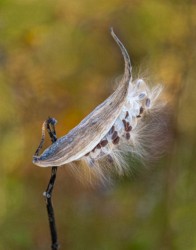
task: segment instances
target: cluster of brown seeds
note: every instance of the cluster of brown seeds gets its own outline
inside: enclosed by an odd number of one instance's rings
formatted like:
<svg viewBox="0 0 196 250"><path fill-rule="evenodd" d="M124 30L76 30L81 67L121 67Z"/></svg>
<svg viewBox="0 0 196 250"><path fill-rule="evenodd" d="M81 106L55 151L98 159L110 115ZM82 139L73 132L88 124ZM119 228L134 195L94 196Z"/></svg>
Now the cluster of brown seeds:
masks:
<svg viewBox="0 0 196 250"><path fill-rule="evenodd" d="M125 136L126 140L129 140L131 136L130 133L132 131L132 127L129 122L130 121L127 121L129 116L129 112L127 110L125 116L126 117L122 120L124 127L124 132L125 130L124 138ZM120 140L120 134L119 136L118 131L115 130L115 125L113 125L110 130L109 133L111 136L112 143L115 145L119 144ZM96 149L100 149L99 150L104 147L109 143L107 139L104 138L95 146L93 150L85 155L86 156L90 156L88 155L92 152L94 153ZM140 118L144 111L144 109L141 105L139 113L139 114L135 117ZM150 99L147 98L146 101L146 106L150 106ZM112 160L112 159L113 158L109 159ZM108 155L111 157L109 154Z"/></svg>

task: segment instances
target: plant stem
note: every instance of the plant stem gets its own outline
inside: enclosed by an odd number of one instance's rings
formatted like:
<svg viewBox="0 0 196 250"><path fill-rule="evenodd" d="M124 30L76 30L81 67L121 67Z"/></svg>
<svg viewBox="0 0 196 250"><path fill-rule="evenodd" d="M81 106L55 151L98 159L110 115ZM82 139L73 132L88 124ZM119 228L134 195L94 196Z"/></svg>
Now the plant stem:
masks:
<svg viewBox="0 0 196 250"><path fill-rule="evenodd" d="M52 202L52 193L54 186L56 177L57 167L52 167L51 171L51 175L46 191L42 194L45 196L46 200L46 204L48 216L50 230L52 243L51 248L52 250L56 250L59 249L60 246L59 246L57 233L55 221L55 216L53 207Z"/></svg>
<svg viewBox="0 0 196 250"><path fill-rule="evenodd" d="M55 216L53 207L52 202L52 193L56 179L57 167L53 166L51 170L51 175L46 191L42 194L45 196L46 200L46 204L48 216L52 244L51 247L52 250L56 250L60 248L60 246L58 242L57 230L56 229ZM57 140L55 128L56 120L52 118L49 117L46 123L46 126L50 137L53 144L56 140Z"/></svg>
<svg viewBox="0 0 196 250"><path fill-rule="evenodd" d="M57 169L58 168L54 166L51 170L51 176L46 190L43 194L45 198L48 217L52 243L51 248L53 250L57 250L61 247L60 246L58 242L58 239L55 221L55 216L53 207L52 202L52 192L55 184ZM40 144L37 149L35 153L35 156L37 156L43 145L45 138L45 129L46 127L50 137L50 138L53 144L56 140L57 140L55 128L55 125L57 121L53 118L50 118L50 117L43 123L42 130L42 138Z"/></svg>

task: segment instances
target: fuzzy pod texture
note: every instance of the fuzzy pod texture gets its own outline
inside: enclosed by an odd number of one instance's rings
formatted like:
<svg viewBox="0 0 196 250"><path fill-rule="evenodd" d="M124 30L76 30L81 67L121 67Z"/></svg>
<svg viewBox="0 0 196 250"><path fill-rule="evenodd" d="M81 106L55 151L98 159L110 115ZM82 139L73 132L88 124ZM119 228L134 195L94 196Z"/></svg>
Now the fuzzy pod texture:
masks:
<svg viewBox="0 0 196 250"><path fill-rule="evenodd" d="M167 119L165 119L164 103L160 100L160 95L162 91L162 86L160 85L150 88L143 79L132 80L132 68L129 56L124 46L111 29L111 34L120 49L124 59L125 65L124 74L115 91L102 103L97 107L74 128L67 134L59 139L49 147L40 155L34 155L33 160L34 164L41 167L50 167L55 166L59 167L69 163L75 175L82 179L87 177L91 182L93 179L102 180L109 180L112 173L120 175L126 174L130 172L131 167L126 159L127 154L138 157L143 161L153 158L161 153L162 151L167 131Z"/></svg>

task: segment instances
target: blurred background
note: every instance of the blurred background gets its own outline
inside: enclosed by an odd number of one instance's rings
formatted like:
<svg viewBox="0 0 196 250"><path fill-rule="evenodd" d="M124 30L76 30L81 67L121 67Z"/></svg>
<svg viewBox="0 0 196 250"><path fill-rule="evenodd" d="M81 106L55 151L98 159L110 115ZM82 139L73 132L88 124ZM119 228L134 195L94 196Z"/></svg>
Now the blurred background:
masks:
<svg viewBox="0 0 196 250"><path fill-rule="evenodd" d="M59 120L56 128L58 137L64 135L97 105L105 99L113 90L116 80L123 71L123 59L109 32L111 25L129 52L132 60L134 77L143 77L151 83L164 82L166 97L173 108L173 140L166 155L151 166L135 168L131 177L117 180L111 188L95 188L81 184L68 170L67 166L59 169L53 197L57 227L61 249L80 250L130 250L171 250L196 250L196 170L196 118L195 114L196 102L196 72L195 68L196 62L196 6L195 1L145 0L104 0L97 1L83 0L79 1L47 0L0 0L0 7L0 250L50 249L50 236L44 200L42 196L50 176L50 169L42 169L32 164L32 157L40 141L42 123L49 115Z"/></svg>

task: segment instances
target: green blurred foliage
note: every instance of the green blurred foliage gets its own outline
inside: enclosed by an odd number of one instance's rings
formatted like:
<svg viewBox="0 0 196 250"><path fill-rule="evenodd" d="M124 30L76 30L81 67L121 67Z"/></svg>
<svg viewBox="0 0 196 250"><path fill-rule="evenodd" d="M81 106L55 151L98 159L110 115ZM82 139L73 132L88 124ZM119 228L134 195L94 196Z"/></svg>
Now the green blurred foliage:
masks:
<svg viewBox="0 0 196 250"><path fill-rule="evenodd" d="M74 126L111 92L117 77L121 74L123 66L120 53L109 33L109 27L113 26L115 31L124 43L131 55L135 77L141 76L153 82L164 82L166 97L171 103L173 110L174 141L168 150L168 154L147 170L142 168L128 179L117 180L116 185L108 189L94 188L83 186L69 172L66 167L59 169L54 195L54 205L56 213L57 227L62 249L79 250L87 249L96 250L144 250L196 249L196 204L195 197L196 183L195 179L196 151L196 120L195 116L196 98L195 70L196 58L195 40L196 36L196 6L194 1L142 0L123 1L119 0L97 1L83 0L79 1L47 0L1 0L0 5L0 143L1 174L0 181L0 250L8 249L49 249L50 238L45 206L42 194L46 187L50 174L50 169L41 169L31 163L33 154L39 142L42 122L50 115L58 120L57 130L58 136L62 136Z"/></svg>

